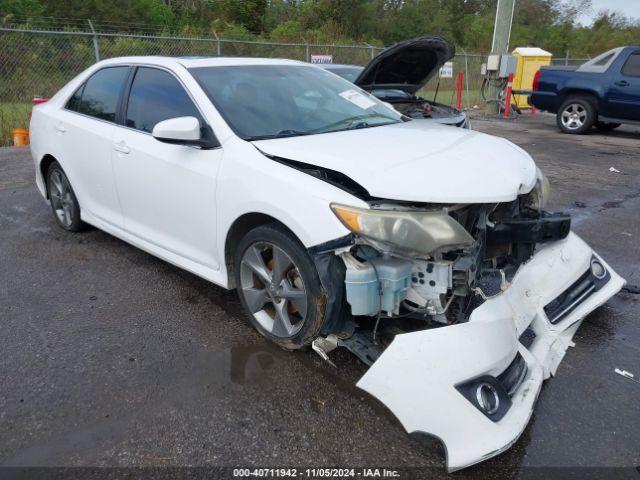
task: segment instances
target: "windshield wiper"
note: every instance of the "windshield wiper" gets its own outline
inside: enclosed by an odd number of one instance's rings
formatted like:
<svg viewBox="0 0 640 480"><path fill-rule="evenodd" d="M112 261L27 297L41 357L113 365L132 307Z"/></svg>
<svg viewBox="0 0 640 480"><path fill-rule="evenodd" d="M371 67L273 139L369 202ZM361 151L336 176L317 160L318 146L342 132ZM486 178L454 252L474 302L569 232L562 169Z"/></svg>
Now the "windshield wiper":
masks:
<svg viewBox="0 0 640 480"><path fill-rule="evenodd" d="M369 123L362 121L360 122L354 123L350 125L346 128L344 129L347 130L356 129L369 127L370 125Z"/></svg>
<svg viewBox="0 0 640 480"><path fill-rule="evenodd" d="M246 137L245 140L250 141L263 140L267 139L282 138L297 136L310 135L311 132L300 131L291 129L285 129L281 130L274 134L255 136Z"/></svg>
<svg viewBox="0 0 640 480"><path fill-rule="evenodd" d="M284 129L286 130L281 130L274 135L278 138L282 137L295 136L308 135L309 133L310 132L301 131L290 129Z"/></svg>
<svg viewBox="0 0 640 480"><path fill-rule="evenodd" d="M391 123L397 123L398 120L378 113L370 113L372 114L359 115L347 118L314 130L315 133L328 133L337 131L341 131L375 126L384 125ZM391 122L378 124L371 124L361 120L372 118L374 118L377 117L387 120L391 120ZM348 126L341 128L332 128L334 127L338 127L345 124Z"/></svg>

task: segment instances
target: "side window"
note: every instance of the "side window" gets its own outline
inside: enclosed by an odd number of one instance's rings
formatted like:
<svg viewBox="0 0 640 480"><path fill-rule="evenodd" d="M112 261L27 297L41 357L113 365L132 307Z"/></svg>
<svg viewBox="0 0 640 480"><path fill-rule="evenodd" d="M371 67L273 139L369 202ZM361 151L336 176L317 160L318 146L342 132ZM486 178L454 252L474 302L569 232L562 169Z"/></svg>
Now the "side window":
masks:
<svg viewBox="0 0 640 480"><path fill-rule="evenodd" d="M117 108L118 98L124 82L128 74L129 67L109 67L98 71L87 80L77 109L78 112L104 120L114 122Z"/></svg>
<svg viewBox="0 0 640 480"><path fill-rule="evenodd" d="M68 101L66 105L66 109L74 111L78 111L79 106L82 95L85 85L86 84L82 84L76 91Z"/></svg>
<svg viewBox="0 0 640 480"><path fill-rule="evenodd" d="M622 74L627 76L631 76L640 77L640 51L637 51L631 54L625 63L622 69Z"/></svg>
<svg viewBox="0 0 640 480"><path fill-rule="evenodd" d="M611 54L605 56L599 60L594 63L593 64L593 65L598 66L605 66L613 57L615 53L611 53Z"/></svg>
<svg viewBox="0 0 640 480"><path fill-rule="evenodd" d="M150 133L158 122L175 117L192 116L197 118L202 122L201 116L191 99L178 80L168 72L153 68L141 67L137 70L129 95L126 118L126 126Z"/></svg>

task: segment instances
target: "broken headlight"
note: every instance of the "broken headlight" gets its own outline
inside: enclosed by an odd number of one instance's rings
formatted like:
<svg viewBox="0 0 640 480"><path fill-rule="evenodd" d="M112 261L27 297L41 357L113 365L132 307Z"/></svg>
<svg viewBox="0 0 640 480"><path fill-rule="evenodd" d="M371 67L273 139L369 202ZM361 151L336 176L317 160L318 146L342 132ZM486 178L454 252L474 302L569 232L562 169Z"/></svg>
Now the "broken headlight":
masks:
<svg viewBox="0 0 640 480"><path fill-rule="evenodd" d="M538 167L537 172L537 178L535 187L528 196L527 201L528 205L535 210L540 211L544 209L548 202L550 194L550 184L547 178Z"/></svg>
<svg viewBox="0 0 640 480"><path fill-rule="evenodd" d="M473 237L454 219L443 210L427 211L406 211L365 209L342 205L332 204L331 208L336 215L347 228L354 233L373 240L399 247L407 251L425 254L429 254L435 251L472 245L474 241Z"/></svg>

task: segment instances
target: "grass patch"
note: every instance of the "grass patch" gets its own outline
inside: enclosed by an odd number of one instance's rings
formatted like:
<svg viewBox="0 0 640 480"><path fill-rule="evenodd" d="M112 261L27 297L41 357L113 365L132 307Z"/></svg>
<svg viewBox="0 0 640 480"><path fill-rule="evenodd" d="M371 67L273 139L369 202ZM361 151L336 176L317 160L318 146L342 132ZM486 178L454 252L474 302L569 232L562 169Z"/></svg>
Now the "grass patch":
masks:
<svg viewBox="0 0 640 480"><path fill-rule="evenodd" d="M466 109L468 105L471 109L474 105L483 106L485 102L482 100L479 90L469 88L469 97L467 100L467 93L465 89L463 89L462 96L462 106ZM441 104L454 106L456 99L456 90L444 89L440 88L436 98L436 102ZM435 90L433 89L426 90L422 89L417 94L424 99L433 101Z"/></svg>
<svg viewBox="0 0 640 480"><path fill-rule="evenodd" d="M13 129L21 128L25 129L28 128L29 122L28 116L31 111L32 107L31 103L7 102L0 102L0 146L9 146L13 145L13 138L11 133Z"/></svg>

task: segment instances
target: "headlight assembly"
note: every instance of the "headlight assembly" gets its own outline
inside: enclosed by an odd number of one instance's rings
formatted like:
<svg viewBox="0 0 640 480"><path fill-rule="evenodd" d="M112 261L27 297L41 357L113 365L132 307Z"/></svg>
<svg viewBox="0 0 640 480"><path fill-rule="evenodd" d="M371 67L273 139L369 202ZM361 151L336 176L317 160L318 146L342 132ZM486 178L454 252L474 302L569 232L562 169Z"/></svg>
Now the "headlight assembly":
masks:
<svg viewBox="0 0 640 480"><path fill-rule="evenodd" d="M473 237L454 219L442 210L434 211L404 211L365 209L342 205L332 204L331 209L345 226L354 233L370 239L400 247L410 252L429 254L435 251L472 245L474 241Z"/></svg>
<svg viewBox="0 0 640 480"><path fill-rule="evenodd" d="M550 194L550 184L547 178L538 167L537 172L538 172L537 177L536 185L529 195L529 205L533 208L539 211L543 210L546 206L548 202Z"/></svg>

